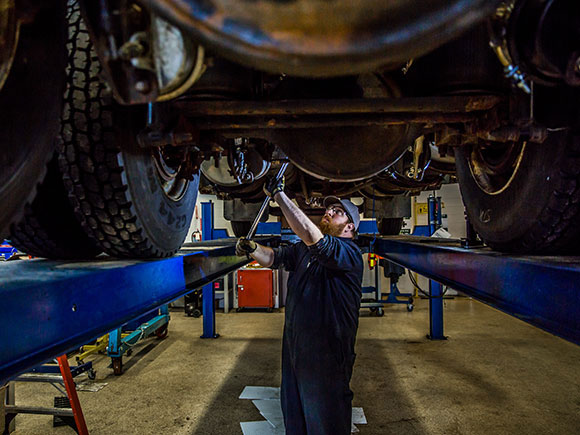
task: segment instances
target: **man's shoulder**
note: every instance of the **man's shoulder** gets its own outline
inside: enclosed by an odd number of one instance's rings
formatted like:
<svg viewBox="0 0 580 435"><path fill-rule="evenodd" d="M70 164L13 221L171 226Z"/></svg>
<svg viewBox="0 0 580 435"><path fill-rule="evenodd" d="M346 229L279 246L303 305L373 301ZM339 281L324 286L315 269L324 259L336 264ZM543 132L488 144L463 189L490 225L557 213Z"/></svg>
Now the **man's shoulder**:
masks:
<svg viewBox="0 0 580 435"><path fill-rule="evenodd" d="M362 252L360 248L354 239L355 238L347 237L334 237L338 240L346 245L347 245L351 247L362 254Z"/></svg>
<svg viewBox="0 0 580 435"><path fill-rule="evenodd" d="M354 253L360 255L355 255L356 259L360 258L361 263L362 261L362 252L359 246L353 238L345 237L339 237L329 236L332 237L340 243L347 249L351 250Z"/></svg>

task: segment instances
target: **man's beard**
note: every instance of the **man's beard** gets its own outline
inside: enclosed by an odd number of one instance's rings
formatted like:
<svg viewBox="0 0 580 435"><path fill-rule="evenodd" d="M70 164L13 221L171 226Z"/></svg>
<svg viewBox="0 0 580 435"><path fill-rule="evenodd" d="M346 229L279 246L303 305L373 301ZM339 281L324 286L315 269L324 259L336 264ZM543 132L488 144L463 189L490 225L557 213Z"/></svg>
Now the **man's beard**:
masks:
<svg viewBox="0 0 580 435"><path fill-rule="evenodd" d="M338 237L342 235L344 229L348 223L339 224L335 224L331 222L327 222L322 219L319 224L319 228L323 234L326 234L331 236Z"/></svg>

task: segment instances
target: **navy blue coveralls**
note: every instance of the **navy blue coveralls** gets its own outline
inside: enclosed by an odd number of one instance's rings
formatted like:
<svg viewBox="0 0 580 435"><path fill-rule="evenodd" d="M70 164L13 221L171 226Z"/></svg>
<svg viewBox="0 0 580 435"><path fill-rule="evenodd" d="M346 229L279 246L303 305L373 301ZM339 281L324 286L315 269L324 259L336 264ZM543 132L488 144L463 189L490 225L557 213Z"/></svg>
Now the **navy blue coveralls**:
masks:
<svg viewBox="0 0 580 435"><path fill-rule="evenodd" d="M283 267L290 272L285 313L285 323L283 340L281 402L287 434L332 435L351 434L351 412L353 394L349 387L355 356L354 349L360 305L363 264L361 251L351 239L326 235L316 244L309 247L302 242L289 246L276 249L272 268Z"/></svg>

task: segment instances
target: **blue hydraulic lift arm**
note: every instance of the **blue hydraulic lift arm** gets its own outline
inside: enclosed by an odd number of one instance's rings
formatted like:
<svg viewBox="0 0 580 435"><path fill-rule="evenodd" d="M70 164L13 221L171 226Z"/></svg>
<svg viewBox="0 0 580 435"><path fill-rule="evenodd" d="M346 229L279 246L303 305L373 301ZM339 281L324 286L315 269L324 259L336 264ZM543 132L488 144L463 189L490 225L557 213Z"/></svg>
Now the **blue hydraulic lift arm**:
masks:
<svg viewBox="0 0 580 435"><path fill-rule="evenodd" d="M378 237L361 236L362 244L374 244L374 252L394 262L417 272L431 279L438 281L492 306L572 342L580 345L580 257L560 257L516 256L495 252L486 248L476 249L463 249L458 240L428 238L412 236Z"/></svg>
<svg viewBox="0 0 580 435"><path fill-rule="evenodd" d="M145 313L149 312L248 263L248 259L235 256L235 240L217 241L207 246L202 242L196 246L189 246L174 257L160 260L117 260L106 257L92 262L68 262L43 260L19 261L2 265L0 272L0 385L15 376L53 357L77 348ZM276 238L259 239L262 244L276 243Z"/></svg>

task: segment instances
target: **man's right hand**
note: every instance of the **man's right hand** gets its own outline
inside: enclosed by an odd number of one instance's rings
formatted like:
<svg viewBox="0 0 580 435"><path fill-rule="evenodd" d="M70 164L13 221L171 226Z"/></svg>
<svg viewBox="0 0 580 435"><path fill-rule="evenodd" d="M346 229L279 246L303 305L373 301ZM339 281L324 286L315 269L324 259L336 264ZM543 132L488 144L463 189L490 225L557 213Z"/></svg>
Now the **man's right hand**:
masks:
<svg viewBox="0 0 580 435"><path fill-rule="evenodd" d="M263 186L263 189L266 194L267 195L272 198L278 193L283 192L285 187L285 179L283 175L281 178L277 179L274 176L266 181Z"/></svg>
<svg viewBox="0 0 580 435"><path fill-rule="evenodd" d="M237 242L235 251L237 256L248 256L255 251L257 247L257 243L244 237L240 237Z"/></svg>

